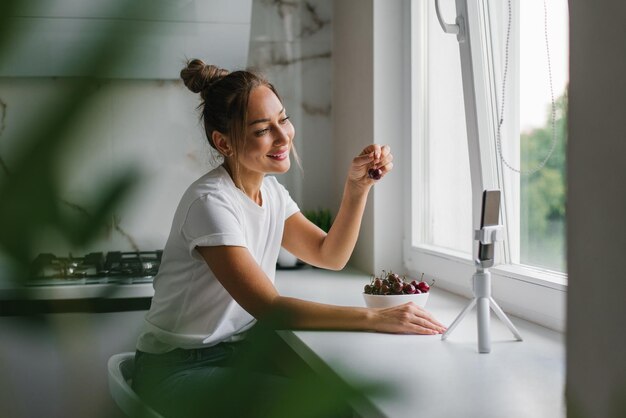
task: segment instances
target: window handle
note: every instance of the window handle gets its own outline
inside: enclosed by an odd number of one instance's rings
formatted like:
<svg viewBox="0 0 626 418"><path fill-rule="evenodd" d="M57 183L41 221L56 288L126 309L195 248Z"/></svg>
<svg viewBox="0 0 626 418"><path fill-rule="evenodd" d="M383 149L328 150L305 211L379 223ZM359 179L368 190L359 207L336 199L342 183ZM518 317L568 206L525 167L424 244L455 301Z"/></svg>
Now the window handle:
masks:
<svg viewBox="0 0 626 418"><path fill-rule="evenodd" d="M440 7L439 0L435 0L435 8L437 17L441 27L445 33L457 35L457 40L461 43L464 39L463 20L463 16L457 16L454 24L449 24L444 21L441 11Z"/></svg>

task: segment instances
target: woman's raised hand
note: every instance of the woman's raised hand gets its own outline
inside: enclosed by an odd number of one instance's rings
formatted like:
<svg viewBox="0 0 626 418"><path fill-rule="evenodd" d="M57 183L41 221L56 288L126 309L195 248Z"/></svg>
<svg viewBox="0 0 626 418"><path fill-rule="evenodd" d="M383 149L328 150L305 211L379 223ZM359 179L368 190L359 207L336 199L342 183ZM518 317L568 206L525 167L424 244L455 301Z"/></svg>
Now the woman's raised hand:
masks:
<svg viewBox="0 0 626 418"><path fill-rule="evenodd" d="M362 185L370 186L383 177L392 170L393 166L392 162L393 158L390 147L386 145L373 144L366 147L358 156L353 159L348 176L348 180L357 184ZM380 177L376 180L370 177L367 172L371 169L380 169Z"/></svg>

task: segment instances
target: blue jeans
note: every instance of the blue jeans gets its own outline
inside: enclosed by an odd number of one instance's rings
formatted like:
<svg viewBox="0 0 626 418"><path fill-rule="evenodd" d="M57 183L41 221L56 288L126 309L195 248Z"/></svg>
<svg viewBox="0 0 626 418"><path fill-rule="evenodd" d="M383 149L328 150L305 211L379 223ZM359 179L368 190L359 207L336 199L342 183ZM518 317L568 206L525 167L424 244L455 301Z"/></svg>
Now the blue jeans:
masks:
<svg viewBox="0 0 626 418"><path fill-rule="evenodd" d="M162 354L153 354L137 351L135 358L135 371L133 377L133 388L140 397L157 411L167 418L224 417L271 417L276 409L281 395L289 385L290 379L285 375L257 358L242 355L246 342L223 343L210 347L198 349L178 349Z"/></svg>

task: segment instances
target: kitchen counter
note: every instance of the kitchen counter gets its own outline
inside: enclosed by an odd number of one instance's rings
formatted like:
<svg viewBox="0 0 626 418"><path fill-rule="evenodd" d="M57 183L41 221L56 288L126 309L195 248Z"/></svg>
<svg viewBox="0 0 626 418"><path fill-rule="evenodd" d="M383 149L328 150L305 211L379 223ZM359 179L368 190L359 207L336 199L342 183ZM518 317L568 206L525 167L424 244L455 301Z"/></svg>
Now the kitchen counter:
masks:
<svg viewBox="0 0 626 418"><path fill-rule="evenodd" d="M0 300L9 300L20 298L26 293L29 299L36 300L69 300L103 298L115 299L134 298L151 298L154 294L154 290L152 286L152 280L139 283L133 283L123 284L116 282L108 282L105 280L101 279L96 283L87 283L86 281L76 280L69 282L63 282L57 279L54 284L50 283L25 286L20 288L8 287L0 287Z"/></svg>
<svg viewBox="0 0 626 418"><path fill-rule="evenodd" d="M154 291L151 277L149 281L144 278L135 278L114 279L100 278L96 279L79 279L65 280L61 279L39 280L34 284L20 287L16 287L10 283L0 283L0 316L7 316L54 313L85 312L97 313L102 312L112 312L148 310Z"/></svg>
<svg viewBox="0 0 626 418"><path fill-rule="evenodd" d="M366 403L353 406L360 416L400 418L406 417L523 418L557 418L566 416L564 404L565 364L564 335L529 322L514 317L510 318L524 338L522 342L516 341L506 326L493 314L491 320L492 351L488 354L479 354L477 350L476 314L474 309L463 320L445 342L439 336L401 335L361 332L295 331L279 331L280 335L299 356L315 370L329 370L346 382L372 382L387 386L396 395L392 398L369 397ZM361 294L363 286L369 282L369 275L355 271L332 272L309 268L300 270L280 271L277 275L277 286L281 294L319 302L350 306L365 306ZM469 300L434 287L431 291L426 308L441 322L449 326Z"/></svg>

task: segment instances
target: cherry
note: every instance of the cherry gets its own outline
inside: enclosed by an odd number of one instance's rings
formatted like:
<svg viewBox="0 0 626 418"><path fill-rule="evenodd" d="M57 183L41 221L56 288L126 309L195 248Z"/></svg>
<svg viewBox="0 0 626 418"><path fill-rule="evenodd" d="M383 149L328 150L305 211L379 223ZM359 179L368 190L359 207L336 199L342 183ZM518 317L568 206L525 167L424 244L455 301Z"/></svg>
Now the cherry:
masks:
<svg viewBox="0 0 626 418"><path fill-rule="evenodd" d="M417 289L411 284L410 283L406 283L403 288L404 293L407 294L415 294Z"/></svg>
<svg viewBox="0 0 626 418"><path fill-rule="evenodd" d="M395 294L401 294L403 290L403 284L398 281L394 281L393 286L392 284L392 289Z"/></svg>
<svg viewBox="0 0 626 418"><path fill-rule="evenodd" d="M391 281L395 281L400 282L401 280L401 279L399 275L395 273L389 273L387 277L387 279Z"/></svg>
<svg viewBox="0 0 626 418"><path fill-rule="evenodd" d="M368 170L368 177L375 180L379 180L382 176L382 170L378 168L372 168Z"/></svg>
<svg viewBox="0 0 626 418"><path fill-rule="evenodd" d="M429 291L430 287L426 282L422 281L418 283L418 288L422 293L426 293Z"/></svg>
<svg viewBox="0 0 626 418"><path fill-rule="evenodd" d="M395 273L383 270L381 276L372 275L370 283L364 286L364 293L376 295L390 295L413 294L417 294L428 293L435 281L430 284L422 280L424 275L423 273L419 281L415 279L409 282L406 276L401 276Z"/></svg>

